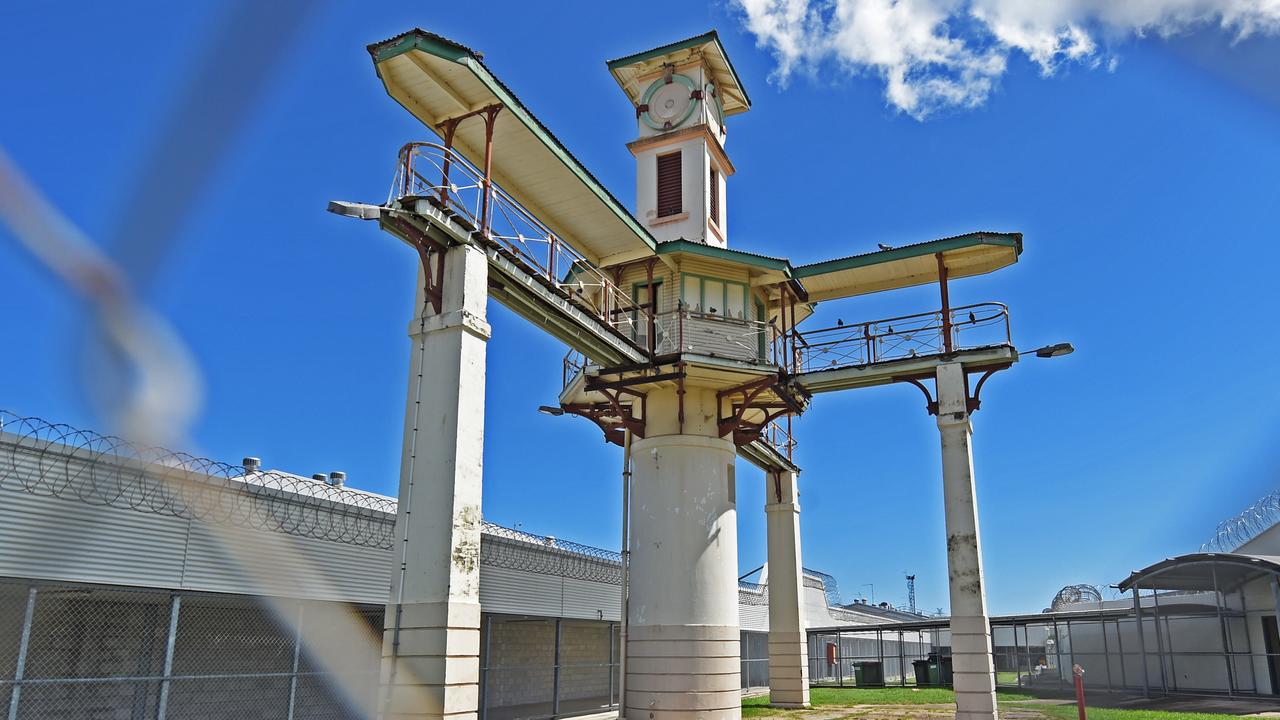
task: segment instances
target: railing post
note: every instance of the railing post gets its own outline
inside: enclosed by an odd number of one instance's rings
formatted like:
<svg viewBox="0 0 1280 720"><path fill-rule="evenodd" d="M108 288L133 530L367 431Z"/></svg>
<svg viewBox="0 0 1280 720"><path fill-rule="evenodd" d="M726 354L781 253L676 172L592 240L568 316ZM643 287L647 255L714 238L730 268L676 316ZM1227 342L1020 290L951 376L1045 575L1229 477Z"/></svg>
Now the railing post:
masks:
<svg viewBox="0 0 1280 720"><path fill-rule="evenodd" d="M451 120L445 123L443 139L444 141L444 149L442 165L442 178L439 196L442 205L447 206L448 202L448 194L450 186L449 177L451 163L452 147L452 143L458 120Z"/></svg>
<svg viewBox="0 0 1280 720"><path fill-rule="evenodd" d="M402 188L401 197L409 195L412 185L413 170L412 169L412 160L414 148L414 143L408 143L402 148L401 154Z"/></svg>
<svg viewBox="0 0 1280 720"><path fill-rule="evenodd" d="M37 592L37 588L33 586L29 589L28 593L15 668L8 713L8 720L16 720L18 711L27 655L29 649Z"/></svg>
<svg viewBox="0 0 1280 720"><path fill-rule="evenodd" d="M948 274L943 253L936 253L939 281L941 294L943 347L944 352L950 354L953 350L950 302L949 301Z"/></svg>
<svg viewBox="0 0 1280 720"><path fill-rule="evenodd" d="M656 320L655 316L658 305L653 283L653 271L656 257L650 258L647 264L646 275L648 303L649 307L646 311L648 318L648 349L651 356L656 352L656 341L655 336L656 324Z"/></svg>
<svg viewBox="0 0 1280 720"><path fill-rule="evenodd" d="M557 239L554 234L550 234L548 245L549 249L548 268L549 279L553 284L556 283L556 259ZM608 294L607 279L604 279L602 274L602 307L607 308L607 298ZM606 315L606 323L608 319Z"/></svg>
<svg viewBox="0 0 1280 720"><path fill-rule="evenodd" d="M493 131L497 116L502 106L498 105L485 110L485 150L483 176L483 186L481 220L481 233L487 238L490 234L490 222L492 191L492 181L491 177L492 159Z"/></svg>

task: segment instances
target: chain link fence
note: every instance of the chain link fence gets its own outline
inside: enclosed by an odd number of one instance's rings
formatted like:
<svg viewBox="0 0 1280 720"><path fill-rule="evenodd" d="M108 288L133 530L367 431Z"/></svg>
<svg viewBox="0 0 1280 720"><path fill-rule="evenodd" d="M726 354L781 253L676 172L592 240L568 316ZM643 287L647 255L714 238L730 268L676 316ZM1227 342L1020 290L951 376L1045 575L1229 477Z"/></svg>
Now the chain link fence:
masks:
<svg viewBox="0 0 1280 720"><path fill-rule="evenodd" d="M354 612L363 620L371 641L321 669L308 657L301 640L308 631L307 608L319 604L302 601L272 602L273 613L253 597L0 580L0 714L10 720L49 720L55 718L101 718L137 720L253 720L282 719L291 720L367 717L376 700L383 607L355 605Z"/></svg>

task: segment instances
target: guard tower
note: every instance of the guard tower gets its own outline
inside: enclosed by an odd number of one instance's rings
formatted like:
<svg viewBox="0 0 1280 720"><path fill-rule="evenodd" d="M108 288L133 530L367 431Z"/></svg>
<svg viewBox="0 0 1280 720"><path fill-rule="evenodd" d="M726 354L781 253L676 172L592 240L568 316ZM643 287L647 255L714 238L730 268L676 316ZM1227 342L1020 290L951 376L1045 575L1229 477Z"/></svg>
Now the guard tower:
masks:
<svg viewBox="0 0 1280 720"><path fill-rule="evenodd" d="M735 171L725 151L727 131L725 118L750 110L750 101L717 36L714 32L608 62L609 70L635 108L639 138L627 145L636 158L636 214L659 242L683 239L721 247L727 246L726 180Z"/></svg>
<svg viewBox="0 0 1280 720"><path fill-rule="evenodd" d="M635 213L622 206L469 48L437 35L414 30L368 47L387 93L440 137L403 146L388 199L379 205L334 201L331 212L372 221L413 249L420 265L405 423L396 555L386 622L380 713L385 717L474 719L479 700L479 544L487 299L492 298L567 344L560 409L596 422L607 441L630 448L630 606L623 715L642 720L740 717L735 458L741 456L764 471L768 536L771 700L785 706L807 705L807 646L801 608L798 478L790 423L819 393L903 382L921 388L941 434L958 719L995 718L994 679L974 493L970 418L987 378L1017 362L1005 306L998 303L952 306L950 282L1011 266L1023 250L1020 233L977 232L804 265L727 247L724 180L733 170L724 151L725 119L751 106L715 32L612 61L608 67L635 108L639 138L631 142L639 178ZM816 303L932 283L940 289L940 309L801 331Z"/></svg>

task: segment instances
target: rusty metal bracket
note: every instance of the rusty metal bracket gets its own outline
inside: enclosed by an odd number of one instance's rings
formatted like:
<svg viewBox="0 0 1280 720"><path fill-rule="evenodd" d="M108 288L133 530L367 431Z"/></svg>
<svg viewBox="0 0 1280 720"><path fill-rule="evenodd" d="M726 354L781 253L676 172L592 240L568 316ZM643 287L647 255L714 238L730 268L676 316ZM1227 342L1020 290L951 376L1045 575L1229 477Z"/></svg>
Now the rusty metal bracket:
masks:
<svg viewBox="0 0 1280 720"><path fill-rule="evenodd" d="M760 439L766 427L780 417L799 414L802 410L788 392L784 391L784 374L779 372L717 393L717 402L721 405L726 398L730 398L730 414L718 416L718 430L721 437L731 434L736 445L745 445ZM767 390L773 390L780 399L775 402L757 402L757 398ZM764 412L764 418L758 422L749 422L744 419L748 410ZM740 400L732 400L733 395L741 395Z"/></svg>
<svg viewBox="0 0 1280 720"><path fill-rule="evenodd" d="M607 401L602 403L578 403L562 404L561 407L565 412L587 418L599 426L604 433L606 441L620 446L624 444L625 431L629 430L635 437L645 438L645 426L644 417L647 398L645 394L624 388L597 388ZM635 402L624 403L622 395L628 395L637 399L641 410L639 418L635 413Z"/></svg>
<svg viewBox="0 0 1280 720"><path fill-rule="evenodd" d="M905 378L900 381L909 383L917 387L926 396L926 408L929 415L937 415L938 411L938 404L926 386L917 379L913 378Z"/></svg>
<svg viewBox="0 0 1280 720"><path fill-rule="evenodd" d="M436 314L442 312L443 297L444 261L448 246L434 239L403 218L393 217L383 221L399 232L411 242L418 253L424 273L424 296Z"/></svg>

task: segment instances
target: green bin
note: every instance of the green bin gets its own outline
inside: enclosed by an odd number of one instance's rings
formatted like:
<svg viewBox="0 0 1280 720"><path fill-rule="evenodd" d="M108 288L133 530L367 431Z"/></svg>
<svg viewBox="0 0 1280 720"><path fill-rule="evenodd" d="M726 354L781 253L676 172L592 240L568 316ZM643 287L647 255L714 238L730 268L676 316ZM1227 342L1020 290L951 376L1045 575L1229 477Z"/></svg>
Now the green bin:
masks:
<svg viewBox="0 0 1280 720"><path fill-rule="evenodd" d="M855 685L859 687L876 686L884 686L883 666L881 662L868 662L858 662L854 663L854 667Z"/></svg>

